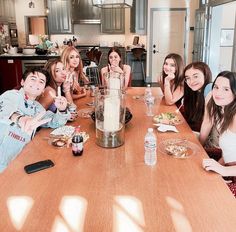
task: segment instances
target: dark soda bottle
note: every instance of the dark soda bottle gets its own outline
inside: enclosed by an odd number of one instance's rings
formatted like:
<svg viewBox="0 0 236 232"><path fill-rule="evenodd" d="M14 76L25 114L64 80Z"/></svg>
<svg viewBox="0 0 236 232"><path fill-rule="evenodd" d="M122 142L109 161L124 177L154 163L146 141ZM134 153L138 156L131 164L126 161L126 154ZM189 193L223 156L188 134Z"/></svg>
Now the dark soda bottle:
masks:
<svg viewBox="0 0 236 232"><path fill-rule="evenodd" d="M81 156L83 153L83 138L80 134L80 126L78 126L77 128L76 126L72 139L72 152L74 156Z"/></svg>

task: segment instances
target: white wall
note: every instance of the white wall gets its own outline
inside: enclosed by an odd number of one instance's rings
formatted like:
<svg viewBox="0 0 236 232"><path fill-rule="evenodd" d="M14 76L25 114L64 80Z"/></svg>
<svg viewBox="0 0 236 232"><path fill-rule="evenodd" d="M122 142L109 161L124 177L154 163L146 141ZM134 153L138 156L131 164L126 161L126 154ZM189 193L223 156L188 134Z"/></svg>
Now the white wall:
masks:
<svg viewBox="0 0 236 232"><path fill-rule="evenodd" d="M44 0L33 0L33 1L35 4L35 8L29 8L28 4L29 4L30 1L15 0L15 9L16 21L18 32L18 38L19 46L25 46L26 44L25 25L25 17L23 16L40 16L45 15Z"/></svg>

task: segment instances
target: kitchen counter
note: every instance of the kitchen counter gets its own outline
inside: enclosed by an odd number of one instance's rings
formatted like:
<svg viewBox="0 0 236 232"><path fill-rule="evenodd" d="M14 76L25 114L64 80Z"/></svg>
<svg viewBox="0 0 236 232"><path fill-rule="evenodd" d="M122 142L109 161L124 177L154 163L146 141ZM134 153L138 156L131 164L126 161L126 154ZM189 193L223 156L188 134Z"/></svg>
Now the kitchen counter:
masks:
<svg viewBox="0 0 236 232"><path fill-rule="evenodd" d="M0 59L12 59L29 60L47 60L52 58L56 58L60 56L58 55L39 55L35 54L31 55L25 55L20 53L14 54L15 55L5 53L0 55Z"/></svg>

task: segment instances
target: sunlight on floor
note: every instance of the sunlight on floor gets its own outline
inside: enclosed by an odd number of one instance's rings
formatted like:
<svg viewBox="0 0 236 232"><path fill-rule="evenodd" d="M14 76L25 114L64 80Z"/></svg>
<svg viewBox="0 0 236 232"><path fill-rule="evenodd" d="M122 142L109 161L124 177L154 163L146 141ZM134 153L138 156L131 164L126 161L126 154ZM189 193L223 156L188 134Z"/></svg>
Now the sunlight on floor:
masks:
<svg viewBox="0 0 236 232"><path fill-rule="evenodd" d="M32 207L34 202L33 199L27 196L12 196L7 199L7 205L10 217L11 220L14 227L18 230L20 230L23 226L26 219Z"/></svg>
<svg viewBox="0 0 236 232"><path fill-rule="evenodd" d="M144 231L145 222L144 218L143 207L142 209L142 204L137 198L129 196L116 196L115 199L115 203L113 206L113 232L121 232L125 231L140 232Z"/></svg>
<svg viewBox="0 0 236 232"><path fill-rule="evenodd" d="M64 196L61 201L59 208L60 214L61 212L61 217L57 216L54 222L52 232L76 232L83 231L84 224L86 212L87 210L87 201L86 199L79 196Z"/></svg>
<svg viewBox="0 0 236 232"><path fill-rule="evenodd" d="M183 232L181 231L188 232L192 232L192 228L189 221L188 220L185 214L184 209L181 203L174 199L175 198L170 197L166 197L167 204L170 206L171 210L171 212L170 212L174 227L176 232Z"/></svg>

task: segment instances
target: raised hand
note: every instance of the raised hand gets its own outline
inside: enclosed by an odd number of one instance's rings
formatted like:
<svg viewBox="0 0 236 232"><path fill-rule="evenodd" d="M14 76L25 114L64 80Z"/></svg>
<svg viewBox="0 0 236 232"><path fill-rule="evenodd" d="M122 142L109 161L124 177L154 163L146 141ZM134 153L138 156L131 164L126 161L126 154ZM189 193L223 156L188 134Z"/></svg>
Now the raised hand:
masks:
<svg viewBox="0 0 236 232"><path fill-rule="evenodd" d="M110 71L120 73L121 73L122 75L123 71L119 66L111 64L110 66L109 64L109 67Z"/></svg>
<svg viewBox="0 0 236 232"><path fill-rule="evenodd" d="M169 81L173 80L175 78L175 74L171 72L169 72L165 79Z"/></svg>
<svg viewBox="0 0 236 232"><path fill-rule="evenodd" d="M25 116L20 118L19 123L21 130L30 135L32 134L35 129L36 129L40 126L52 120L51 119L51 118L42 119L46 112L47 111L42 111L44 112L41 112L37 115L35 117Z"/></svg>
<svg viewBox="0 0 236 232"><path fill-rule="evenodd" d="M57 96L56 98L55 96L55 102L54 100L55 105L59 111L63 111L66 110L67 106L67 99L65 97L61 96Z"/></svg>

